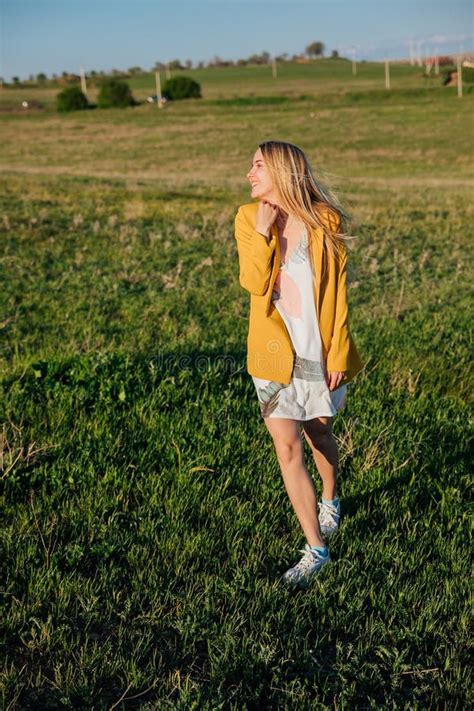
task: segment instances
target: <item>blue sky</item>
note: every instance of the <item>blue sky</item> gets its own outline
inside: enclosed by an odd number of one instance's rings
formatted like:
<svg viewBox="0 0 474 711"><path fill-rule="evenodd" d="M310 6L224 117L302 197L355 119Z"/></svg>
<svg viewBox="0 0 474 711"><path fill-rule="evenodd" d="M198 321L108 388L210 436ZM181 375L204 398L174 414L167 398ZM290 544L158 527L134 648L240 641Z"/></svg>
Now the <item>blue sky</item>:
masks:
<svg viewBox="0 0 474 711"><path fill-rule="evenodd" d="M272 54L299 53L312 41L321 40L328 50L337 49L344 55L353 46L359 58L374 59L409 57L409 40L422 41L421 52L432 53L437 46L439 53L474 51L473 5L471 0L170 0L0 0L0 76L9 81L16 75L22 78L44 71L48 76L65 70L78 73L80 64L87 70L125 69L138 65L149 70L156 61L180 60L207 61L217 55L225 59L236 59L266 50Z"/></svg>

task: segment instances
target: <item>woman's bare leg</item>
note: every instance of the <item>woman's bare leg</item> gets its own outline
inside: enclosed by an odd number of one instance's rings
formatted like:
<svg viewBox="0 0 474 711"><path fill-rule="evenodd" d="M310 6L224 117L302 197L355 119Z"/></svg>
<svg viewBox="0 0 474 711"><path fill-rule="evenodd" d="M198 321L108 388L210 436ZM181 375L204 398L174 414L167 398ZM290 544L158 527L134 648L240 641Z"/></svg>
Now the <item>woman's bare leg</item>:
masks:
<svg viewBox="0 0 474 711"><path fill-rule="evenodd" d="M272 437L276 453L280 466L285 486L289 497L309 545L314 546L326 546L322 536L317 515L317 502L313 482L306 468L304 460L304 448L300 430L300 423L294 420L281 418L271 418L265 417L264 421Z"/></svg>
<svg viewBox="0 0 474 711"><path fill-rule="evenodd" d="M332 417L319 417L302 423L304 435L311 449L315 463L323 484L322 496L324 499L331 500L337 497L336 491L339 457L337 444L332 431Z"/></svg>

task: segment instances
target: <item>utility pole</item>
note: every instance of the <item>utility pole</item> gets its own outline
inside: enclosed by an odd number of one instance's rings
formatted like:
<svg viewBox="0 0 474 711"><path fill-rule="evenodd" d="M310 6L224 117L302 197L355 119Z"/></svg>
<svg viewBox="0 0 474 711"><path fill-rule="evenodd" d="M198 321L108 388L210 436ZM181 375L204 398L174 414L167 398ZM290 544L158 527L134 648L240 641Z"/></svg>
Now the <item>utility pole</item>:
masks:
<svg viewBox="0 0 474 711"><path fill-rule="evenodd" d="M352 57L352 72L353 76L356 76L357 74L356 52L355 48L354 47L352 50L353 59Z"/></svg>
<svg viewBox="0 0 474 711"><path fill-rule="evenodd" d="M435 75L439 76L439 60L438 49L436 46L435 51L435 67L434 71Z"/></svg>
<svg viewBox="0 0 474 711"><path fill-rule="evenodd" d="M275 57L273 57L272 64L272 72L273 78L276 78L277 76L277 65Z"/></svg>
<svg viewBox="0 0 474 711"><path fill-rule="evenodd" d="M166 78L168 81L171 77L171 73L169 63L167 63L166 66Z"/></svg>
<svg viewBox="0 0 474 711"><path fill-rule="evenodd" d="M84 69L81 65L80 69L81 89L82 93L87 97L87 89L86 78L84 70Z"/></svg>
<svg viewBox="0 0 474 711"><path fill-rule="evenodd" d="M430 50L430 47L427 47L425 57L425 63L424 61L425 67L425 72L428 76L431 72L432 66L433 66L433 62Z"/></svg>
<svg viewBox="0 0 474 711"><path fill-rule="evenodd" d="M157 107L161 109L163 106L162 96L161 91L161 80L159 71L155 71L156 92L157 94Z"/></svg>
<svg viewBox="0 0 474 711"><path fill-rule="evenodd" d="M418 40L420 41L417 41L417 63L420 68L423 64L422 60L421 47L422 41Z"/></svg>
<svg viewBox="0 0 474 711"><path fill-rule="evenodd" d="M390 73L389 60L385 58L385 87L388 91L390 88Z"/></svg>
<svg viewBox="0 0 474 711"><path fill-rule="evenodd" d="M459 98L462 98L463 94L462 71L462 56L458 55L457 56L457 94Z"/></svg>

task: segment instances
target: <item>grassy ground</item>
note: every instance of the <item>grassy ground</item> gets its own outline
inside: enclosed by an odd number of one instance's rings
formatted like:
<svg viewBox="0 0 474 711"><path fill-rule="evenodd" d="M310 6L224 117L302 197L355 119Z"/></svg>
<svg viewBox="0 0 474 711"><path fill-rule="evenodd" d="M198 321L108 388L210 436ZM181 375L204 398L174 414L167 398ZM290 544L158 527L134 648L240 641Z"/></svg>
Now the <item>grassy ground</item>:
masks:
<svg viewBox="0 0 474 711"><path fill-rule="evenodd" d="M384 102L371 86L354 97L328 82L323 92L306 99L244 105L208 101L117 111L93 111L62 117L52 114L2 115L1 223L2 227L0 400L2 488L4 662L0 680L3 706L10 709L393 708L467 708L474 700L469 677L469 401L472 388L469 315L471 278L468 247L473 217L469 129L473 97L458 100L453 92L401 93ZM346 519L330 546L333 561L307 593L287 593L277 579L296 560L304 540L288 499L245 363L248 298L239 285L232 219L239 204L250 200L245 175L257 142L271 136L299 143L342 194L354 215L357 229L349 266L351 326L366 366L350 389L347 407L335 419L334 428L340 447L340 490ZM308 450L308 467L321 486ZM221 91L232 100L232 87Z"/></svg>

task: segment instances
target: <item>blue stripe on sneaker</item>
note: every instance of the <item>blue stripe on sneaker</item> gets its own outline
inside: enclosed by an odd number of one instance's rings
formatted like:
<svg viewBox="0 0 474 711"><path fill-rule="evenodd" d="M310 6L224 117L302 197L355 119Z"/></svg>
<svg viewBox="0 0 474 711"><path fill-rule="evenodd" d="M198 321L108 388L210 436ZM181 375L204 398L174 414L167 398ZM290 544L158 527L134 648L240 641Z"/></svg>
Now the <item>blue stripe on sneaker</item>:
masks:
<svg viewBox="0 0 474 711"><path fill-rule="evenodd" d="M317 551L322 555L324 556L328 554L328 548L327 546L323 547L315 546L310 546L311 549Z"/></svg>

